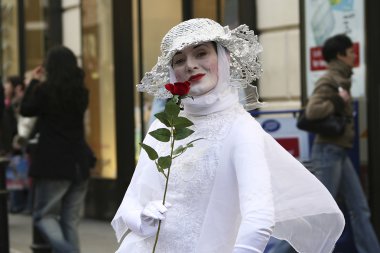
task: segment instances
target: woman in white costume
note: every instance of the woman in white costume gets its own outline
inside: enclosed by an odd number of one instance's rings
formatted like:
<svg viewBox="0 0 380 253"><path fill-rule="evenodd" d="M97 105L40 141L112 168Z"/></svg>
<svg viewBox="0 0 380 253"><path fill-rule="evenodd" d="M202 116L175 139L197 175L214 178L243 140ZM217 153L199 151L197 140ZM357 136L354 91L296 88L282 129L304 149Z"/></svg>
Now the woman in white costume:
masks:
<svg viewBox="0 0 380 253"><path fill-rule="evenodd" d="M112 222L118 241L126 234L117 253L144 253L152 251L159 219L162 223L156 253L244 253L263 252L271 236L288 241L297 251L310 253L331 252L344 227L344 218L331 195L319 181L262 129L260 125L240 104L238 96L239 88L250 87L250 83L260 76L261 70L257 57L261 49L256 36L244 24L232 30L209 19L193 19L181 23L171 29L162 40L161 54L155 67L144 76L138 88L159 98L167 98L172 96L163 86L168 83L182 82L192 79L190 93L194 99L183 99L184 109L181 114L194 122L192 139L203 138L195 143L193 148L187 150L180 158L173 161L165 207L161 204L166 180L143 150L130 185ZM169 149L168 143L159 142L147 134L144 142L162 154L167 154ZM149 131L162 127L162 123L156 120ZM176 141L179 146L187 141Z"/></svg>

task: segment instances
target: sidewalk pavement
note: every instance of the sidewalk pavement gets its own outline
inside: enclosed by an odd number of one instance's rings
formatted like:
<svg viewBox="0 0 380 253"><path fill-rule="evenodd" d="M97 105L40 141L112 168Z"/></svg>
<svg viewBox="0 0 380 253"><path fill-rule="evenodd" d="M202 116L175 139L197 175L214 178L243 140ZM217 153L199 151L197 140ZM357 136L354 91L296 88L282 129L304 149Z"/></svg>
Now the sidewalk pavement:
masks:
<svg viewBox="0 0 380 253"><path fill-rule="evenodd" d="M82 219L79 228L79 232L81 249L81 253L111 253L115 252L118 246L114 232L109 222L89 219ZM32 242L32 232L31 217L30 215L18 214L17 215L9 214L9 228L10 246L11 248L10 253L32 253L30 246Z"/></svg>

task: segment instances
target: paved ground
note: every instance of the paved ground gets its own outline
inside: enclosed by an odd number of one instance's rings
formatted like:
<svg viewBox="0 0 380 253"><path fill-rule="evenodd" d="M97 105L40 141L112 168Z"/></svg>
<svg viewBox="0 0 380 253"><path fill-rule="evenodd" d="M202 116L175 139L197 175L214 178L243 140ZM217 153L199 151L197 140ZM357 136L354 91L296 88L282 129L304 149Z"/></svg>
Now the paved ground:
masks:
<svg viewBox="0 0 380 253"><path fill-rule="evenodd" d="M118 246L112 229L108 222L87 219L83 219L79 227L80 238L81 242L81 253L114 253ZM10 253L31 253L30 247L32 240L32 236L31 217L28 215L13 215L9 214L9 232L11 249Z"/></svg>

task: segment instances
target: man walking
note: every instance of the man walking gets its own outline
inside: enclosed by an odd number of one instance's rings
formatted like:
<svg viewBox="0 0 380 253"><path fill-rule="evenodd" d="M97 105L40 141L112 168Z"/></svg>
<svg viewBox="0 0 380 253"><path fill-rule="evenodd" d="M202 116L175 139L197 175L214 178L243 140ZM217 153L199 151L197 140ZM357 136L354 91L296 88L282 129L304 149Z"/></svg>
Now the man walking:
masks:
<svg viewBox="0 0 380 253"><path fill-rule="evenodd" d="M352 99L350 91L351 87L351 78L356 56L353 48L353 44L350 38L343 34L339 34L328 39L323 46L323 56L328 65L327 73L318 80L313 95L310 99L306 111L306 116L310 119L319 119L335 113L341 113L350 119L346 125L344 133L338 136L329 136L317 135L313 145L311 157L316 176L326 187L335 198L338 194L342 196L350 218L355 245L359 253L371 253L380 252L379 242L378 241L370 220L370 210L358 176L350 159L346 150L352 148L355 133L354 130Z"/></svg>

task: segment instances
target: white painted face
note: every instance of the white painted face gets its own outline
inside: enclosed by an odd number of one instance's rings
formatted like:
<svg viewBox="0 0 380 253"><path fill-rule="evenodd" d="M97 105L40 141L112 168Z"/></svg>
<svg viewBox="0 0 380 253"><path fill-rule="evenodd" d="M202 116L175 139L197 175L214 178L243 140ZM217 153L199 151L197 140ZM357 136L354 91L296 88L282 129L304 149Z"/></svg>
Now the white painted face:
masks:
<svg viewBox="0 0 380 253"><path fill-rule="evenodd" d="M174 56L172 60L172 65L176 78L178 82L190 81L191 85L189 95L192 96L200 96L206 94L216 86L218 81L218 59L216 50L214 44L211 42L208 42L192 46L187 47L182 50L177 52Z"/></svg>

